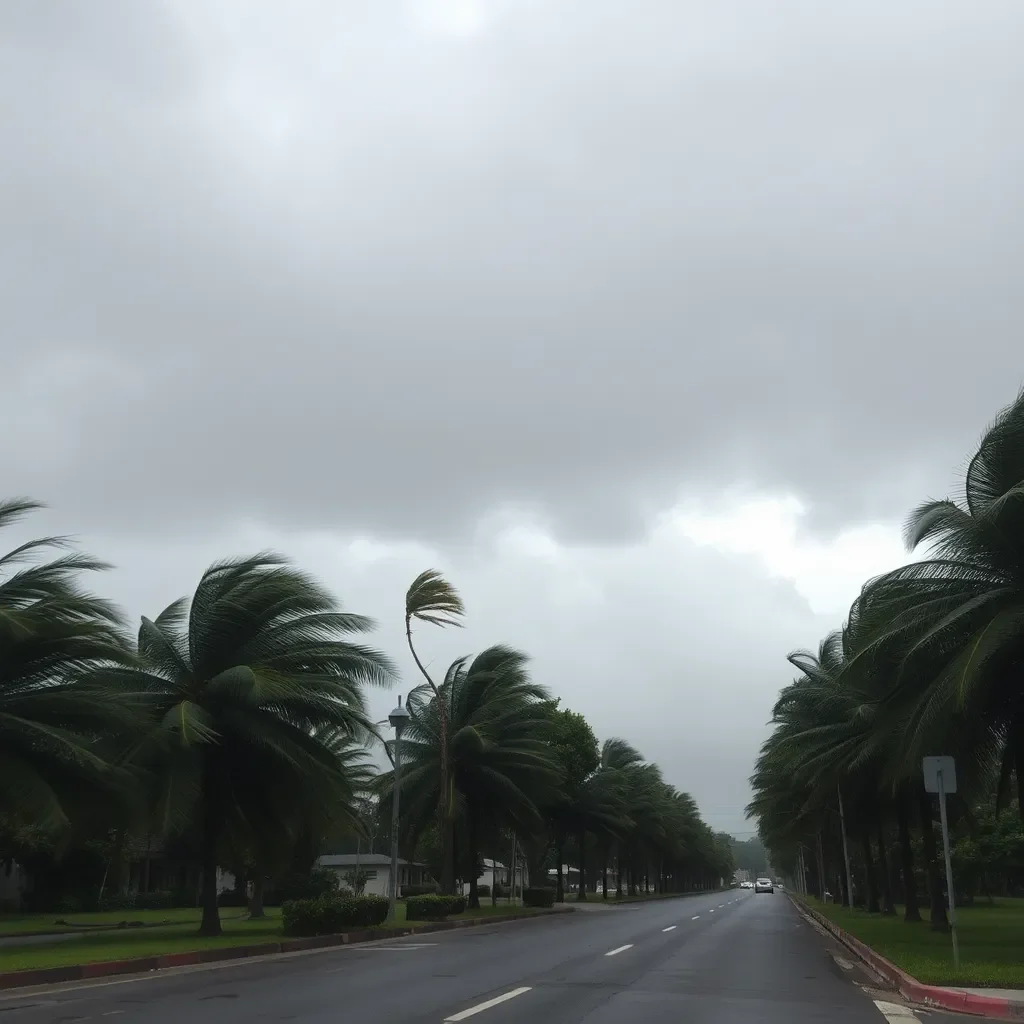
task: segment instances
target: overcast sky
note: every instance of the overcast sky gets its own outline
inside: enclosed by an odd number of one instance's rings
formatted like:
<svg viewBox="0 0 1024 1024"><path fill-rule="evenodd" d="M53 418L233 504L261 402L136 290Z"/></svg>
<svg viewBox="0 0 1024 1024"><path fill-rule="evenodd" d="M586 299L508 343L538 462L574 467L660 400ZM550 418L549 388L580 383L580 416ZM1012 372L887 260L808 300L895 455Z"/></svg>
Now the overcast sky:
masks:
<svg viewBox="0 0 1024 1024"><path fill-rule="evenodd" d="M713 826L744 832L748 777L776 692L792 677L783 655L838 624L864 578L900 562L900 520L915 502L956 490L962 465L987 421L1015 395L1024 373L1022 325L1024 6L1020 1L607 0L4 0L0 28L0 492L38 496L53 507L31 530L68 530L119 566L102 584L135 618L188 591L211 558L274 546L322 576L350 608L379 618L379 641L409 674L400 643L403 590L421 568L437 566L465 593L468 628L422 635L434 664L502 640L532 653L536 675L605 736L624 735L694 797ZM395 694L376 694L374 708L385 714Z"/></svg>

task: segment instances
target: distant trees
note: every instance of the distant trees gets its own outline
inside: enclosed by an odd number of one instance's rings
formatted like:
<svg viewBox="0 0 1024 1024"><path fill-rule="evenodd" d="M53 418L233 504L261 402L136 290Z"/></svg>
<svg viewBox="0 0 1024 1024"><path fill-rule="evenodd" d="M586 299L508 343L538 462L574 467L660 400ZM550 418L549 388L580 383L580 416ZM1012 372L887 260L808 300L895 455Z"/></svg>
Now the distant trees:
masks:
<svg viewBox="0 0 1024 1024"><path fill-rule="evenodd" d="M37 882L32 898L47 909L123 898L131 886L148 899L151 852L158 848L194 868L178 891L153 894L154 899L201 903L203 934L220 933L219 904L226 898L261 917L267 896L319 891L334 878L311 870L324 849L347 843L364 850L372 834L380 848L390 834L392 773L376 773L371 752L382 740L367 713L366 688L391 685L396 675L389 659L363 641L373 622L345 610L322 585L275 553L218 561L202 575L191 598L181 598L130 632L119 610L87 589L83 581L106 567L52 537L23 543L0 559L0 860L21 862ZM581 900L613 871L632 889L715 885L732 872L727 846L706 827L691 799L665 783L658 768L620 739L598 742L583 716L565 709L530 675L527 655L500 643L453 663L441 679L431 677L413 643L414 624L460 626L465 611L458 593L440 574L430 569L416 578L405 597L406 640L423 682L408 695L411 722L403 738L402 848L433 863L447 889L468 881L471 905L478 905L477 879L484 856L504 858L515 844L543 874L568 858L578 871ZM0 502L0 529L39 508L34 501ZM219 893L219 866L231 868L235 890ZM365 872L352 870L348 880L353 889L365 884Z"/></svg>

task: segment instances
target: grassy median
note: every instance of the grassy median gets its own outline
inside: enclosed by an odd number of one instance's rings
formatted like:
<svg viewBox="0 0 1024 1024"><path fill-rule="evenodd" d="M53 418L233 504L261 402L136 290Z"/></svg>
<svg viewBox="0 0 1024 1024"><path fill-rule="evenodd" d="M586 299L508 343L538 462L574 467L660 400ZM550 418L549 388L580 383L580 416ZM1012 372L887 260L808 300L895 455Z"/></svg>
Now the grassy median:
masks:
<svg viewBox="0 0 1024 1024"><path fill-rule="evenodd" d="M807 902L817 911L921 982L941 985L1024 988L1024 899L997 899L991 904L984 900L974 906L957 909L958 931L961 965L960 972L954 971L950 933L932 931L927 920L928 910L923 909L923 922L907 923L902 920L903 907L898 908L898 917L887 917L820 902L810 897Z"/></svg>
<svg viewBox="0 0 1024 1024"><path fill-rule="evenodd" d="M278 941L282 938L280 908L268 908L266 919L250 920L235 908L222 911L223 935L213 938L200 937L197 932L201 915L199 910L120 912L109 915L70 915L64 920L81 919L79 923L103 924L107 916L114 925L120 920L149 922L168 920L172 922L143 928L129 928L89 932L53 940L0 945L0 972L75 965L92 962L123 959ZM23 931L54 931L54 915L34 915L7 919L0 927L0 934ZM496 907L488 903L477 910L467 911L448 920L496 916L530 916L537 913L536 909L499 903ZM399 901L394 927L406 927L404 901ZM31 927L36 920L40 927Z"/></svg>

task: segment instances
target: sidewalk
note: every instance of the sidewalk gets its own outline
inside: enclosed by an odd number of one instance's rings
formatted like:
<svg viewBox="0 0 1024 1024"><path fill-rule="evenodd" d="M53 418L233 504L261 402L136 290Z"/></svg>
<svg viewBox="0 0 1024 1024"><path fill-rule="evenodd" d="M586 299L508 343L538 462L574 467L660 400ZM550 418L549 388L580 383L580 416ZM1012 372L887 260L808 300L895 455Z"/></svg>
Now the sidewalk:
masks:
<svg viewBox="0 0 1024 1024"><path fill-rule="evenodd" d="M834 936L878 975L884 979L908 1001L926 1006L1003 1020L1024 1020L1024 991L1009 989L963 988L926 985L907 974L872 949L791 894L787 894L799 912Z"/></svg>

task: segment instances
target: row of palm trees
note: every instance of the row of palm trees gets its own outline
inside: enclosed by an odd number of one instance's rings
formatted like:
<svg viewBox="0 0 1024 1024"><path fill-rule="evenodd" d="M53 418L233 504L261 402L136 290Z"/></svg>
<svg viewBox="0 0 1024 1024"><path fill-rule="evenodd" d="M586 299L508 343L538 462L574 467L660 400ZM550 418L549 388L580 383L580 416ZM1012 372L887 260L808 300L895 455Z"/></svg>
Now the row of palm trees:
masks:
<svg viewBox="0 0 1024 1024"><path fill-rule="evenodd" d="M219 934L217 864L243 865L256 886L302 862L308 868L333 836L363 833L362 796L388 793L394 781L374 768L372 750L381 741L366 705L366 688L392 685L397 675L388 657L363 642L373 623L347 611L315 580L272 552L215 563L202 576L191 600L177 600L131 635L119 610L87 589L83 581L106 566L73 550L66 538L50 537L24 543L0 559L0 858L28 832L67 846L90 837L188 836L202 872L202 932ZM430 829L443 837L442 886L453 890L458 869L497 833L512 834L542 862L547 843L573 828L581 860L595 843L605 861L615 855L623 874L655 871L663 884L704 884L727 873L720 842L707 830L691 800L662 783L658 769L621 741L609 741L569 789L561 756L557 702L529 676L526 656L502 645L454 663L441 681L432 680L413 647L413 624L458 625L465 611L456 591L437 573L428 571L415 580L406 598L406 637L425 682L408 696L411 722L405 741L407 770L402 781L403 840L412 849ZM34 501L0 502L0 529L39 508Z"/></svg>
<svg viewBox="0 0 1024 1024"><path fill-rule="evenodd" d="M894 913L898 894L907 920L920 920L917 875L922 876L934 927L947 927L936 804L923 785L922 758L942 753L956 758L959 789L950 809L969 829L973 807L990 799L1024 818L1024 514L1024 394L991 424L968 466L960 499L925 502L909 516L904 537L910 550L925 549L923 557L866 583L842 628L826 636L817 652L800 651L788 656L799 675L780 695L773 712L774 731L763 746L751 781L754 794L749 809L774 860L819 891L840 885L847 902L845 858L853 860L861 902L870 910Z"/></svg>

